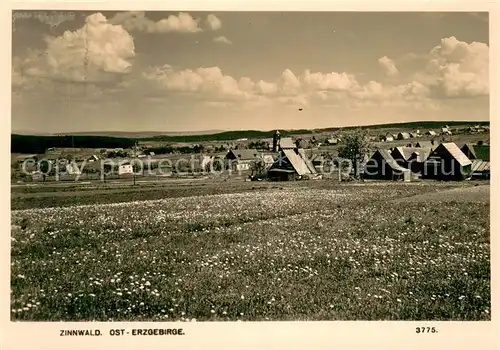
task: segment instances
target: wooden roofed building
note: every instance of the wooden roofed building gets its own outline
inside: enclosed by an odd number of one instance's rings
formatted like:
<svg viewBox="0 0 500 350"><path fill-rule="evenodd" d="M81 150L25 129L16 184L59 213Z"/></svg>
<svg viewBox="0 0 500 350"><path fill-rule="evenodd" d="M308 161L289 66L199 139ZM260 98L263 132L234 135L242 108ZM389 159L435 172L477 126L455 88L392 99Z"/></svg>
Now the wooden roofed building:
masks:
<svg viewBox="0 0 500 350"><path fill-rule="evenodd" d="M232 170L241 171L251 171L252 163L256 161L260 154L257 150L251 149L232 149L227 152L225 159L228 163L228 167Z"/></svg>
<svg viewBox="0 0 500 350"><path fill-rule="evenodd" d="M479 145L474 145L470 143L465 143L460 149L468 158L472 160L479 159L485 161L490 161L490 149L489 145L483 145L485 144Z"/></svg>
<svg viewBox="0 0 500 350"><path fill-rule="evenodd" d="M363 178L368 179L395 180L403 179L406 181L410 181L411 174L410 170L406 169L399 165L396 161L391 155L390 150L382 149L377 150L365 164Z"/></svg>
<svg viewBox="0 0 500 350"><path fill-rule="evenodd" d="M408 169L414 173L421 173L423 169L423 165L425 161L428 157L432 151L430 148L412 147L396 147L391 151L391 156L395 159L398 164L404 168Z"/></svg>
<svg viewBox="0 0 500 350"><path fill-rule="evenodd" d="M399 140L403 140L410 139L410 133L406 132L399 132L397 136L398 141Z"/></svg>
<svg viewBox="0 0 500 350"><path fill-rule="evenodd" d="M313 177L317 175L317 172L312 162L306 154L304 149L296 147L293 143L287 140L287 138L280 139L279 155L268 171L268 178L275 181L285 181L296 180L310 176Z"/></svg>
<svg viewBox="0 0 500 350"><path fill-rule="evenodd" d="M472 162L460 149L455 143L450 142L448 143L442 143L431 153L426 161L425 161L421 178L443 180L463 180L470 176L472 167Z"/></svg>

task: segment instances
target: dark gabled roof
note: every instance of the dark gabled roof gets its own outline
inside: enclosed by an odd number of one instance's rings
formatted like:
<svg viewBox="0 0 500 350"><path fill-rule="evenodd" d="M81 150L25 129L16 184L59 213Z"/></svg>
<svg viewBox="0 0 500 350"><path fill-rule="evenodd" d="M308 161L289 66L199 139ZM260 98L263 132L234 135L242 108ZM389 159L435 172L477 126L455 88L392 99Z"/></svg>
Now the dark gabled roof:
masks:
<svg viewBox="0 0 500 350"><path fill-rule="evenodd" d="M409 172L409 170L402 167L401 167L391 155L389 151L390 150L380 149L374 153L370 159L372 159L378 154L382 155L381 156L392 169L397 171L404 172Z"/></svg>
<svg viewBox="0 0 500 350"><path fill-rule="evenodd" d="M421 149L420 148L410 147L397 147L392 151L391 156L395 159L397 158L395 158L399 153L402 157L403 156L404 159L399 159L402 160L408 160L412 155L415 152L421 151Z"/></svg>
<svg viewBox="0 0 500 350"><path fill-rule="evenodd" d="M419 162L425 162L429 156L432 152L432 149L430 148L416 148L416 149L409 158L408 160L411 160L416 159L418 163Z"/></svg>
<svg viewBox="0 0 500 350"><path fill-rule="evenodd" d="M415 147L420 148L434 148L432 141L420 141L416 143Z"/></svg>
<svg viewBox="0 0 500 350"><path fill-rule="evenodd" d="M251 149L240 149L236 150L230 150L227 154L232 153L235 157L235 159L242 160L252 160L259 156L259 152L255 150Z"/></svg>
<svg viewBox="0 0 500 350"><path fill-rule="evenodd" d="M460 149L464 154L468 154L469 153L475 158L477 158L475 152L473 145L470 143L464 143L460 148Z"/></svg>

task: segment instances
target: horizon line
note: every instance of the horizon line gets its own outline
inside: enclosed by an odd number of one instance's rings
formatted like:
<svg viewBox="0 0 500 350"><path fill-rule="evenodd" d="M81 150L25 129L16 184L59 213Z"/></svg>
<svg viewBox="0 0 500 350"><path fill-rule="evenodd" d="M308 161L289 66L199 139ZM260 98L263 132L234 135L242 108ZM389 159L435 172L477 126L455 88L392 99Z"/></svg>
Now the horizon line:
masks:
<svg viewBox="0 0 500 350"><path fill-rule="evenodd" d="M413 121L393 122L374 124L334 126L307 128L296 128L288 129L284 128L264 129L232 129L210 130L194 130L172 131L135 130L134 131L114 130L84 131L49 132L43 132L20 130L19 131L11 130L11 134L26 135L45 135L56 136L76 134L80 134L113 133L122 133L126 134L141 133L153 133L163 135L185 133L190 133L190 136L203 135L195 133L216 134L230 132L243 132L248 131L267 132L271 132L276 130L291 131L307 130L309 131L331 129L340 129L360 127L369 127L389 125L425 123L445 123L449 122L470 124L471 123L482 123L486 122L490 123L489 119L485 120L421 120Z"/></svg>

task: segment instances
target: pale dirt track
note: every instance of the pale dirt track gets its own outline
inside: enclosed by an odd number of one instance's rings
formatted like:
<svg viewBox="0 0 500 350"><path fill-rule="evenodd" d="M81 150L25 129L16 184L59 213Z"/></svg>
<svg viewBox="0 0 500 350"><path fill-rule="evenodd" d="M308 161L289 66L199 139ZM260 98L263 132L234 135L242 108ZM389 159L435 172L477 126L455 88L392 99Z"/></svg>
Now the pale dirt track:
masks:
<svg viewBox="0 0 500 350"><path fill-rule="evenodd" d="M481 202L490 203L490 184L485 185L479 185L468 187L463 187L451 189L448 189L436 192L428 193L397 199L393 201L397 203L406 202L420 202L431 203L455 201L462 202Z"/></svg>

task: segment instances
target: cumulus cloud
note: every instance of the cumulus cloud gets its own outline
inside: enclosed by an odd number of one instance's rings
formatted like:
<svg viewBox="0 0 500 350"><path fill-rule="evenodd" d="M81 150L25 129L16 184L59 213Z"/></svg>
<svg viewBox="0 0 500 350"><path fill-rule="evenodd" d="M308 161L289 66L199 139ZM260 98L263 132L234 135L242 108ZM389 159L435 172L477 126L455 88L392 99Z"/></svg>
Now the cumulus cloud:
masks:
<svg viewBox="0 0 500 350"><path fill-rule="evenodd" d="M385 85L375 81L371 81L361 86L357 89L349 92L350 96L354 97L355 99L379 103L383 103L384 105L399 104L409 104L416 101L429 101L429 89L421 83L413 81L409 83L396 85Z"/></svg>
<svg viewBox="0 0 500 350"><path fill-rule="evenodd" d="M311 74L310 70L306 70L301 76L301 79L305 85L315 90L333 90L340 91L351 90L357 87L358 84L354 76L348 74L344 72L340 73L335 72L325 73L316 72Z"/></svg>
<svg viewBox="0 0 500 350"><path fill-rule="evenodd" d="M110 24L100 12L87 17L83 27L75 31L67 31L59 37L45 37L46 48L43 52L35 53L25 58L22 64L25 76L35 77L74 82L89 82L93 83L114 81L118 76L129 73L132 67L132 60L135 56L135 48L132 36L122 26Z"/></svg>
<svg viewBox="0 0 500 350"><path fill-rule="evenodd" d="M426 62L423 69L405 80L400 75L394 61L385 56L379 59L379 63L389 76L398 76L401 82L392 84L373 81L361 84L354 75L346 72L312 72L307 69L299 75L287 68L275 79L255 81L248 77L234 78L225 74L217 67L177 70L167 65L145 73L145 77L167 90L202 95L209 100L218 101L243 101L276 102L291 105L303 105L310 104L354 106L381 106L425 108L440 109L442 97L461 97L478 96L488 94L488 45L480 43L464 43L452 37L442 39L441 44L435 47L427 54L414 59L425 57Z"/></svg>
<svg viewBox="0 0 500 350"><path fill-rule="evenodd" d="M276 83L268 82L261 80L259 82L255 84L255 91L260 94L265 95L272 95L277 93L279 88L277 84Z"/></svg>
<svg viewBox="0 0 500 350"><path fill-rule="evenodd" d="M160 20L156 22L146 17L145 12L141 11L132 11L130 12L125 12L119 13L110 19L110 23L122 25L126 29L130 31L137 31L149 33L167 33L171 32L190 33L195 33L203 30L199 27L199 19L193 18L190 14L181 12L177 15L170 15L166 18Z"/></svg>
<svg viewBox="0 0 500 350"><path fill-rule="evenodd" d="M231 45L232 43L231 41L224 36L220 36L213 39L213 41L217 43L227 44Z"/></svg>
<svg viewBox="0 0 500 350"><path fill-rule="evenodd" d="M417 80L428 86L439 96L452 98L485 96L489 94L489 48L487 44L476 42L469 43L459 40L454 37L442 38L440 45L432 48L424 71L416 74Z"/></svg>
<svg viewBox="0 0 500 350"><path fill-rule="evenodd" d="M388 76L395 76L399 74L399 72L396 66L394 61L386 56L382 56L384 57L379 58L378 62Z"/></svg>
<svg viewBox="0 0 500 350"><path fill-rule="evenodd" d="M278 80L278 89L281 93L288 94L295 94L300 91L301 84L299 80L295 74L289 69L285 69Z"/></svg>
<svg viewBox="0 0 500 350"><path fill-rule="evenodd" d="M144 73L145 78L158 84L163 88L172 91L194 93L204 93L211 97L224 97L230 99L246 99L251 97L251 93L241 88L239 82L232 77L223 74L220 68L214 67L192 69L188 69L177 71L167 66L168 67L158 68L151 72Z"/></svg>
<svg viewBox="0 0 500 350"><path fill-rule="evenodd" d="M207 17L206 22L209 28L214 31L218 30L222 27L222 23L220 19L216 16L213 14L209 14Z"/></svg>
<svg viewBox="0 0 500 350"><path fill-rule="evenodd" d="M164 66L144 73L144 77L158 85L162 88L172 92L189 93L219 102L224 100L235 101L245 101L276 102L294 106L315 103L321 104L334 102L348 104L370 103L374 105L396 105L424 104L430 101L429 94L429 88L417 81L398 85L385 85L375 81L371 81L361 86L352 74L334 72L326 73L305 71L301 74L297 75L289 69L285 69L277 79L268 81L262 80L254 81L248 77L243 77L238 80L223 73L221 69L217 67L177 70L169 66Z"/></svg>

